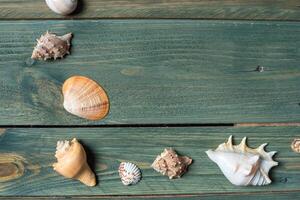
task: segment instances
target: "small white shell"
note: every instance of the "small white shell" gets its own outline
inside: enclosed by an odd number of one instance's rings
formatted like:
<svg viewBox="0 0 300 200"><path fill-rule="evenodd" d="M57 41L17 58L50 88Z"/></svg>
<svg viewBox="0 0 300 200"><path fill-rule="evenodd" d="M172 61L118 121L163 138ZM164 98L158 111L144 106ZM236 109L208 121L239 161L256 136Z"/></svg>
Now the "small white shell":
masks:
<svg viewBox="0 0 300 200"><path fill-rule="evenodd" d="M46 2L49 8L53 11L58 14L65 15L71 14L76 8L78 3L78 0L46 0Z"/></svg>
<svg viewBox="0 0 300 200"><path fill-rule="evenodd" d="M294 152L299 153L300 153L300 138L295 138L292 142L291 147Z"/></svg>
<svg viewBox="0 0 300 200"><path fill-rule="evenodd" d="M141 172L140 170L135 164L127 162L121 162L120 166L119 167L119 175L123 184L127 186L136 184L140 181L141 177Z"/></svg>

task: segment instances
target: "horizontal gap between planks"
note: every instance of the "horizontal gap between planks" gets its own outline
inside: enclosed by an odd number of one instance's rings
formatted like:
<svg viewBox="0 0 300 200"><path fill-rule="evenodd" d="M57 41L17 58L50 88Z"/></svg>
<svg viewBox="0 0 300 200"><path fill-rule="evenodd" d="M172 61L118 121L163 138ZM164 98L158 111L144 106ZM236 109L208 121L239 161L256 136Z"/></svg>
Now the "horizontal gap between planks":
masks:
<svg viewBox="0 0 300 200"><path fill-rule="evenodd" d="M197 20L202 21L200 20L206 21L204 20L211 21L252 21L256 22L256 21L281 22L300 22L300 18L299 20L289 19L245 19L225 18L227 19L219 18L169 18L153 17L149 18L145 17L123 17L125 18L119 17L115 17L109 18L111 17L79 17L68 17L64 18L0 18L0 21L27 21L25 20L32 21L49 21L53 20L62 21L68 20L73 21L79 20L77 21L84 20L178 20L182 21L187 20Z"/></svg>
<svg viewBox="0 0 300 200"><path fill-rule="evenodd" d="M300 127L300 123L296 122L288 123L283 123L280 122L276 123L224 123L186 123L182 124L178 123L162 124L164 123L158 124L116 124L84 125L0 125L0 128L152 128L150 127L156 128L163 127L161 128L174 127L283 127L287 126L292 127Z"/></svg>
<svg viewBox="0 0 300 200"><path fill-rule="evenodd" d="M148 128L155 127L182 127L232 127L235 125L231 123L192 123L176 124L174 123L170 124L166 124L160 123L162 124L115 124L85 125L0 125L0 128L145 128L150 127Z"/></svg>

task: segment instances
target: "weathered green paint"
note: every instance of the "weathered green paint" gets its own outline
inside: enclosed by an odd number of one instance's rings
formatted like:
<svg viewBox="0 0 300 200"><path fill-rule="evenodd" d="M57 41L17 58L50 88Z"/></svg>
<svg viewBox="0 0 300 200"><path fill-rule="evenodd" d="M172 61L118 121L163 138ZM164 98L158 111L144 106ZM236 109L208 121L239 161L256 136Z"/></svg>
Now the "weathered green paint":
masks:
<svg viewBox="0 0 300 200"><path fill-rule="evenodd" d="M47 8L44 0L0 0L0 76L0 125L70 125L101 124L131 124L246 123L241 126L253 126L247 122L273 123L278 122L300 122L300 60L300 24L296 22L286 22L228 21L228 19L245 20L279 20L300 21L299 0L249 1L171 0L163 1L83 0L74 15L64 17L55 14ZM290 144L293 138L300 136L300 127L264 127L206 128L194 127L172 128L106 128L0 129L0 199L143 199L254 199L271 200L300 198L300 155L291 151ZM216 165L209 160L203 151L221 144L232 133L238 143L242 137L248 136L250 146L255 147L264 142L269 142L268 150L278 150L275 159L281 164L270 173L274 183L265 187L234 187L226 180ZM97 81L106 89L111 101L111 113L102 121L92 122L80 119L65 112L62 105L61 85L70 75L86 75ZM89 188L75 181L65 179L52 171L56 141L77 137L87 149L89 160L97 174L99 184L93 188ZM74 35L72 54L62 61L33 62L30 57L36 38L48 29L61 34L71 31ZM150 164L163 149L170 146L175 147L178 152L193 158L194 162L181 180L170 180L151 169ZM143 179L138 185L126 187L121 184L117 171L119 161L132 161L142 167ZM96 20L103 18L118 19L130 18L135 19L174 18L182 20ZM226 21L186 20L181 19L227 19ZM255 71L257 65L265 66L265 71L260 73ZM64 21L53 21L48 19L68 19ZM86 19L76 21L70 19Z"/></svg>
<svg viewBox="0 0 300 200"><path fill-rule="evenodd" d="M72 199L77 200L94 200L101 199L101 200L105 199L110 200L110 199L119 200L124 200L122 199L131 200L147 199L164 200L168 199L173 200L173 199L180 200L187 200L185 199L194 200L228 200L258 200L256 199L263 200L271 200L296 199L300 198L300 191L295 191L286 193L284 192L279 192L269 191L271 192L253 193L248 193L226 194L224 193L219 195L211 194L201 194L187 195L189 194L183 195L142 195L116 196L118 195L110 196L111 195L105 196L71 196L73 197L67 196L54 196L56 197L42 196L37 197L35 196L11 197L5 196L7 197L0 197L1 200L12 200L10 199L17 200L47 200L45 199L66 200Z"/></svg>
<svg viewBox="0 0 300 200"><path fill-rule="evenodd" d="M300 24L293 22L204 21L184 20L88 20L84 21L46 21L0 21L0 95L0 125L71 125L94 124L142 124L165 123L226 123L249 122L299 122L300 116L300 67L300 42ZM61 92L61 85L70 76L79 74L87 76L99 82L106 90L110 99L110 113L104 120L93 122L80 119L67 113L62 106L63 98ZM30 58L35 41L46 29L60 34L74 32L72 53L63 60L33 62ZM265 67L265 72L254 71L259 64Z"/></svg>
<svg viewBox="0 0 300 200"><path fill-rule="evenodd" d="M185 128L97 128L75 129L68 128L48 129L8 129L0 139L0 153L12 153L23 157L25 170L23 176L13 180L0 183L0 196L10 196L14 195L29 196L39 195L43 196L96 195L147 195L162 194L173 195L177 194L212 195L249 195L270 195L274 196L278 193L283 193L300 191L300 155L293 152L290 148L290 144L293 138L299 136L300 127L285 127L237 128ZM274 160L279 161L279 166L274 168L271 172L272 184L264 187L240 187L234 186L229 183L215 164L209 160L205 153L206 149L215 148L232 134L236 143L240 142L242 137L248 136L248 143L250 147L256 147L263 143L268 142L267 151L279 151ZM92 168L96 171L99 183L96 187L91 188L83 185L76 181L66 179L54 172L51 165L55 161L54 154L57 140L71 139L77 137L87 149L89 160L92 164ZM151 169L150 165L154 159L165 147L173 147L182 155L190 156L194 161L189 170L181 179L171 180ZM120 161L130 161L136 163L142 169L143 177L142 181L137 185L128 187L123 186L119 179L117 170Z"/></svg>
<svg viewBox="0 0 300 200"><path fill-rule="evenodd" d="M9 0L0 0L0 19L34 19L65 18L69 19L78 18L87 18L91 19L98 18L182 18L209 19L247 19L280 20L300 20L299 0L261 0L257 1L239 0L224 0L220 1L216 0L191 0L187 1L177 0L167 0L163 1L143 0L82 0L78 9L73 15L66 17L58 15L49 10L44 0Z"/></svg>

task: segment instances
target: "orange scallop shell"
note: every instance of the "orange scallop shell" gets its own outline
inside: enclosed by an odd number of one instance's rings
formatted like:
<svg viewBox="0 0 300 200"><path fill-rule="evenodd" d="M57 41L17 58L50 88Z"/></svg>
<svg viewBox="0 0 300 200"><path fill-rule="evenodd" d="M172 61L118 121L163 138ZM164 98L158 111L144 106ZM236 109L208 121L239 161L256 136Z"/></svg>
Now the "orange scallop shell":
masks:
<svg viewBox="0 0 300 200"><path fill-rule="evenodd" d="M109 100L107 95L103 88L98 84L94 81L86 77L82 76L73 76L66 80L63 85L62 92L64 97L64 101L63 105L66 110L70 113L83 118L91 120L98 120L104 118L108 114L109 110Z"/></svg>

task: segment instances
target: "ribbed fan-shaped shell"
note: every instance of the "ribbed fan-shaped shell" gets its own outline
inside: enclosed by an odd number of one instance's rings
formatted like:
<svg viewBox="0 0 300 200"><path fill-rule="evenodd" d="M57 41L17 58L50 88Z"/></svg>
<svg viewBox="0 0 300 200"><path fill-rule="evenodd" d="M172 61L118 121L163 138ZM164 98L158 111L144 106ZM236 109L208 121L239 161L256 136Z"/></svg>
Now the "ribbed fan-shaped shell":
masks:
<svg viewBox="0 0 300 200"><path fill-rule="evenodd" d="M109 101L107 96L103 88L94 81L86 77L82 76L73 76L64 82L62 90L64 98L64 102L63 105L66 110L71 113L75 115L86 119L93 120L98 120L104 118L107 114L109 110Z"/></svg>
<svg viewBox="0 0 300 200"><path fill-rule="evenodd" d="M141 177L141 172L140 170L135 164L127 162L122 162L119 167L119 175L123 184L127 186L128 185L132 185L136 184L140 181Z"/></svg>

